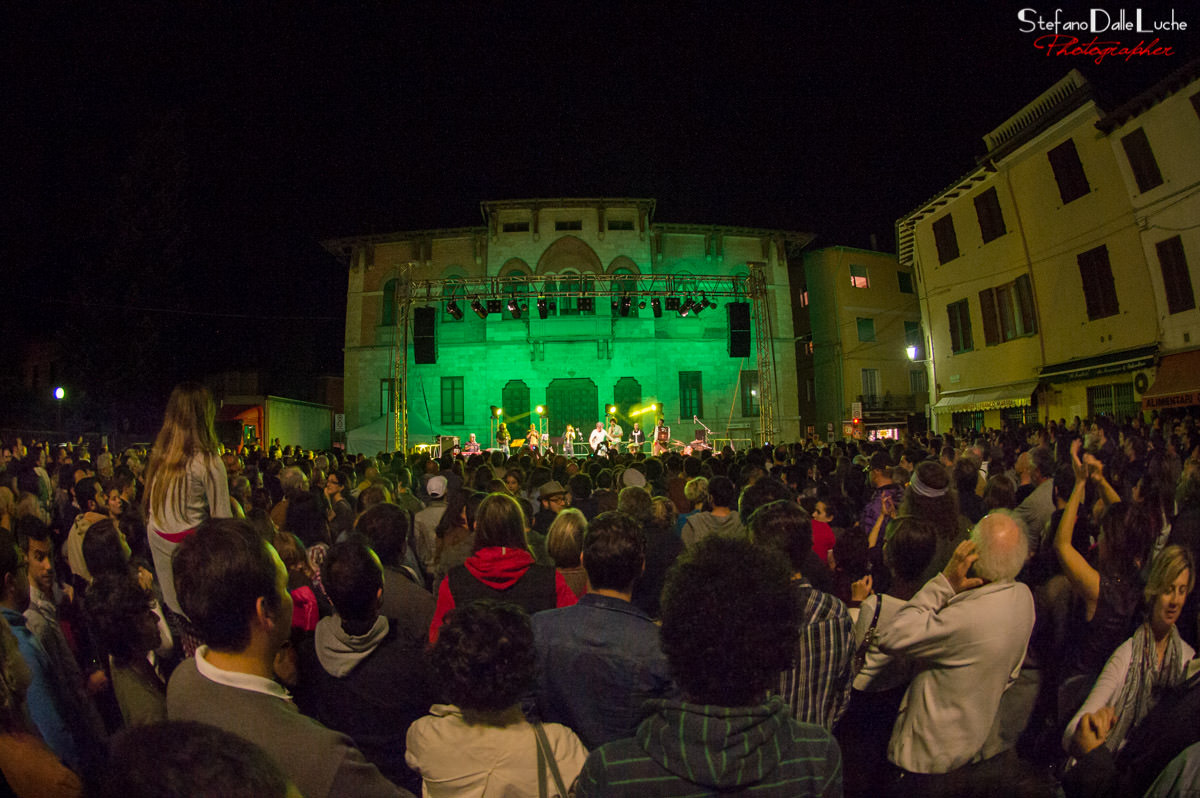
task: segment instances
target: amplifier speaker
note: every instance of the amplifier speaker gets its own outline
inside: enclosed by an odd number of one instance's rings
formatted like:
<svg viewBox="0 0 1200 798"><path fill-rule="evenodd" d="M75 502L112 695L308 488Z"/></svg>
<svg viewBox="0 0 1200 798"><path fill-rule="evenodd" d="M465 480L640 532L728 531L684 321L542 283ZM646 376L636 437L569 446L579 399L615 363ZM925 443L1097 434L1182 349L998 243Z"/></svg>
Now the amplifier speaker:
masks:
<svg viewBox="0 0 1200 798"><path fill-rule="evenodd" d="M749 357L751 353L750 335L751 331L750 312L750 304L745 302L733 302L726 305L729 331L728 350L730 357L739 358Z"/></svg>
<svg viewBox="0 0 1200 798"><path fill-rule="evenodd" d="M437 360L437 351L435 334L436 322L436 308L427 306L413 308L413 340L414 362L418 364L435 364Z"/></svg>

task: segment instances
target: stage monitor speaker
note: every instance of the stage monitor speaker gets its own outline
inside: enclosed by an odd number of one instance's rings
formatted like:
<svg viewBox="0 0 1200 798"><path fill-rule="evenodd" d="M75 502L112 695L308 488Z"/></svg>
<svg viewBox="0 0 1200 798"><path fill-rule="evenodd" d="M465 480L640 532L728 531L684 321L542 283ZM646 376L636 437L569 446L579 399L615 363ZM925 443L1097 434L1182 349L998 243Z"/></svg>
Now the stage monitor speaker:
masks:
<svg viewBox="0 0 1200 798"><path fill-rule="evenodd" d="M731 302L726 305L729 328L728 353L730 357L741 358L749 357L751 353L751 337L750 304L745 302Z"/></svg>
<svg viewBox="0 0 1200 798"><path fill-rule="evenodd" d="M439 442L441 453L444 454L450 453L454 449L460 447L460 440L459 436L439 436Z"/></svg>
<svg viewBox="0 0 1200 798"><path fill-rule="evenodd" d="M414 362L418 364L435 364L437 360L437 350L435 334L437 308L428 306L413 308L413 340Z"/></svg>

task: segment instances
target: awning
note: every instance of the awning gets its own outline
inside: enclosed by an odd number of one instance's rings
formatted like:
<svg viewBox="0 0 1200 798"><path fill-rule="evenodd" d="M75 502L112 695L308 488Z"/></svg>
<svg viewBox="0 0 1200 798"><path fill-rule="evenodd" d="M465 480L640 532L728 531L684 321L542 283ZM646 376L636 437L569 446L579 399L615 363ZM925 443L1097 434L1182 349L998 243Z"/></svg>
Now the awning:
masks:
<svg viewBox="0 0 1200 798"><path fill-rule="evenodd" d="M939 400L933 407L934 413L948 413L1000 409L1027 406L1031 405L1031 397L1038 384L1037 380L1023 382L992 388L948 394L944 392Z"/></svg>
<svg viewBox="0 0 1200 798"><path fill-rule="evenodd" d="M1142 396L1142 409L1189 406L1200 404L1200 349L1163 356L1159 363L1154 383Z"/></svg>
<svg viewBox="0 0 1200 798"><path fill-rule="evenodd" d="M1045 366L1040 371L1041 380L1055 382L1087 379L1115 374L1123 374L1151 366L1157 353L1157 343L1156 344L1124 350L1087 358L1081 358Z"/></svg>

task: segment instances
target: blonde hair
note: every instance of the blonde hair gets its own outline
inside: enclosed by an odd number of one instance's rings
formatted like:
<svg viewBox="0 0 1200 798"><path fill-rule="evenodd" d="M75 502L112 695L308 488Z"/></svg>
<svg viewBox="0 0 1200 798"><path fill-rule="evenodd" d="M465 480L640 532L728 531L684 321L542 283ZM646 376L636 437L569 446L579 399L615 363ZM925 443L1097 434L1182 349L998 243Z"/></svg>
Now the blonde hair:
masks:
<svg viewBox="0 0 1200 798"><path fill-rule="evenodd" d="M1186 548L1178 545L1169 545L1163 549L1153 561L1144 591L1144 597L1148 605L1157 597L1169 591L1175 580L1186 570L1188 574L1187 593L1191 592L1195 583L1195 570L1192 555Z"/></svg>
<svg viewBox="0 0 1200 798"><path fill-rule="evenodd" d="M708 480L704 477L695 477L686 483L684 489L684 494L689 504L693 505L700 503L707 502L709 498L708 487Z"/></svg>
<svg viewBox="0 0 1200 798"><path fill-rule="evenodd" d="M547 552L559 568L573 568L580 564L582 551L583 539L587 529L587 521L582 512L574 508L567 508L558 513L549 528L546 540Z"/></svg>
<svg viewBox="0 0 1200 798"><path fill-rule="evenodd" d="M152 514L161 515L168 503L174 503L182 510L186 501L186 470L189 462L195 457L218 456L218 443L214 427L215 405L207 388L197 382L184 382L174 388L167 403L163 425L156 438L145 474L146 503Z"/></svg>

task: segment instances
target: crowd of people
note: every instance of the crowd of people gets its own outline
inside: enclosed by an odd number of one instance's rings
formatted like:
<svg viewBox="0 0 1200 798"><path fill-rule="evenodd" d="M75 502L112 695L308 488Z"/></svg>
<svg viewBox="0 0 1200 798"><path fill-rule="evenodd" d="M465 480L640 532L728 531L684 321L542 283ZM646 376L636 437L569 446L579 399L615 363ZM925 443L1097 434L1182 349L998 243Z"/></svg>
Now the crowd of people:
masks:
<svg viewBox="0 0 1200 798"><path fill-rule="evenodd" d="M766 796L1185 795L1200 787L1200 679L1194 662L1200 610L1193 588L1200 538L1200 433L1191 417L1058 422L963 435L916 435L901 441L807 441L735 451L581 454L488 451L430 454L315 452L288 446L223 448L213 432L213 401L202 385L184 383L172 393L154 445L120 452L16 439L4 443L0 496L0 795L562 796L762 795Z"/></svg>

